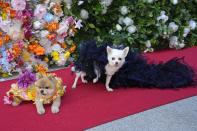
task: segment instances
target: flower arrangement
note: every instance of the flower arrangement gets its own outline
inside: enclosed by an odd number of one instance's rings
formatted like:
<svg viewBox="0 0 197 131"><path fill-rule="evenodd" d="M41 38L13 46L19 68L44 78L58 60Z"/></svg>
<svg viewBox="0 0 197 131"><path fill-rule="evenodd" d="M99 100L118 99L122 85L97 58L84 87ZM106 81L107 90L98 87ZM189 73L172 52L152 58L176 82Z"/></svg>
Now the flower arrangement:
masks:
<svg viewBox="0 0 197 131"><path fill-rule="evenodd" d="M75 38L77 41L93 39L97 40L97 42L109 41L118 44L122 43L127 45L138 50L146 52L151 52L158 49L171 48L179 49L191 46L196 45L197 41L197 31L196 24L197 20L196 7L197 1L195 0L186 1L172 0L168 1L164 0L138 0L134 1L122 0L96 0L98 1L86 0L87 1L81 0L77 1L73 0L65 0L64 12L67 14L72 14L83 20L84 26L80 32Z"/></svg>
<svg viewBox="0 0 197 131"><path fill-rule="evenodd" d="M82 27L81 20L77 20L75 17L71 16L64 15L62 8L61 0L36 0L32 1L18 0L10 0L4 1L0 0L0 77L7 77L12 76L13 73L21 72L25 68L31 69L33 71L47 71L44 69L56 66L64 66L72 59L72 55L76 48L76 45L74 41L74 37L78 30Z"/></svg>

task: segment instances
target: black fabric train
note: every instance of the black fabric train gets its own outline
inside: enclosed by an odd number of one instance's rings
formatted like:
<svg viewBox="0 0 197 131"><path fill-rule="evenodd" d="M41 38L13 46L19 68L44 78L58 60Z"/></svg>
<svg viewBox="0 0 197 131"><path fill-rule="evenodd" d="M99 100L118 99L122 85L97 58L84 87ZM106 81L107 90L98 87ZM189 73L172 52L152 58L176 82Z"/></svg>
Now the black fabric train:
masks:
<svg viewBox="0 0 197 131"><path fill-rule="evenodd" d="M174 58L164 63L154 64L149 64L145 58L141 55L137 53L130 51L127 56L124 65L112 76L112 80L110 82L110 87L112 88L125 87L131 87L135 86L149 88L155 88L153 87L162 88L174 88L185 87L193 84L195 80L194 81L195 75L194 71L189 65L185 64L183 58ZM95 67L99 68L102 73L101 81L105 83L105 66L107 63L107 54L106 49L107 45L112 46L112 44L104 44L98 47L97 46L95 41L89 41L85 42L82 42L79 47L79 57L77 61L75 62L75 66L76 70L86 72L87 77L85 77L88 81L92 81L96 76L94 72L95 63L97 66Z"/></svg>

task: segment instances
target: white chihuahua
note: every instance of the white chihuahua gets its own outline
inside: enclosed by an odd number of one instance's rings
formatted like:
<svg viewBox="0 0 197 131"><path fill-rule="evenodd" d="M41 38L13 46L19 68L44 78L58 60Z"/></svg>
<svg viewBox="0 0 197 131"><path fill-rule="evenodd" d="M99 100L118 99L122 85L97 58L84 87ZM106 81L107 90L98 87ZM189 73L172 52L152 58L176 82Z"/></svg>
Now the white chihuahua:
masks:
<svg viewBox="0 0 197 131"><path fill-rule="evenodd" d="M129 47L127 47L122 50L118 49L114 49L108 46L107 47L107 56L108 62L105 67L106 81L105 86L107 90L107 91L112 92L113 90L113 89L109 87L110 82L112 77L123 65L125 61L125 59L129 51ZM87 83L87 80L85 80L86 72L80 71L76 73L76 75L72 88L76 88L77 82L80 77L81 77L82 83ZM94 73L96 74L96 78L93 79L93 83L96 83L99 79L101 75L101 72L96 64L94 64Z"/></svg>

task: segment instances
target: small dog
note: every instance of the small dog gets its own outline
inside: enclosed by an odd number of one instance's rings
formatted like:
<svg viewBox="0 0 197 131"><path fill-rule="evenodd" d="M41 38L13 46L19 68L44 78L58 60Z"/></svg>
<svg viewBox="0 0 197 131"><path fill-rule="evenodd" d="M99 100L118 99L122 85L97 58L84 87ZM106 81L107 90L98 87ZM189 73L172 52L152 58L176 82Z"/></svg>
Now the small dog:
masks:
<svg viewBox="0 0 197 131"><path fill-rule="evenodd" d="M109 87L109 84L113 75L122 67L125 61L125 59L129 51L129 47L127 47L123 49L114 49L108 46L107 45L107 50L106 48L107 54L107 58L108 62L105 66L105 70L106 78L105 86L107 90L107 91L112 92L113 90L113 89ZM88 82L85 78L87 72L81 71L77 72L76 71L76 76L74 82L72 86L72 88L76 88L77 82L80 77L81 77L82 83L86 83ZM96 75L97 76L93 79L93 83L96 83L99 79L101 76L101 71L96 63L97 62L93 62L94 68L94 72ZM73 71L76 69L72 68Z"/></svg>
<svg viewBox="0 0 197 131"><path fill-rule="evenodd" d="M13 84L11 85L11 89L7 92L7 96L10 97L12 97L12 102L10 103L14 106L15 106L19 105L22 101L34 101L36 106L37 112L40 115L45 113L44 104L50 104L52 101L51 112L54 113L58 113L61 103L61 96L63 96L66 87L64 86L62 86L62 81L61 79L50 74L45 76L41 75L37 76L39 77L37 81L32 85L31 85L25 90L18 87L18 84Z"/></svg>

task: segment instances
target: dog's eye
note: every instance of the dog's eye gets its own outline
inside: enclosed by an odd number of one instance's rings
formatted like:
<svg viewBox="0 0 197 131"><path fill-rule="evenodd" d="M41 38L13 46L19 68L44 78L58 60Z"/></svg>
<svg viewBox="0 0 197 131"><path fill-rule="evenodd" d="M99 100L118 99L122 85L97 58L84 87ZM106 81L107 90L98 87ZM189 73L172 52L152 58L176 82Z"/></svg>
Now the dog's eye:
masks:
<svg viewBox="0 0 197 131"><path fill-rule="evenodd" d="M114 56L113 58L112 56L112 60L115 60Z"/></svg>
<svg viewBox="0 0 197 131"><path fill-rule="evenodd" d="M45 89L49 89L49 87L45 87Z"/></svg>
<svg viewBox="0 0 197 131"><path fill-rule="evenodd" d="M121 61L122 59L123 58L119 58L117 59Z"/></svg>

